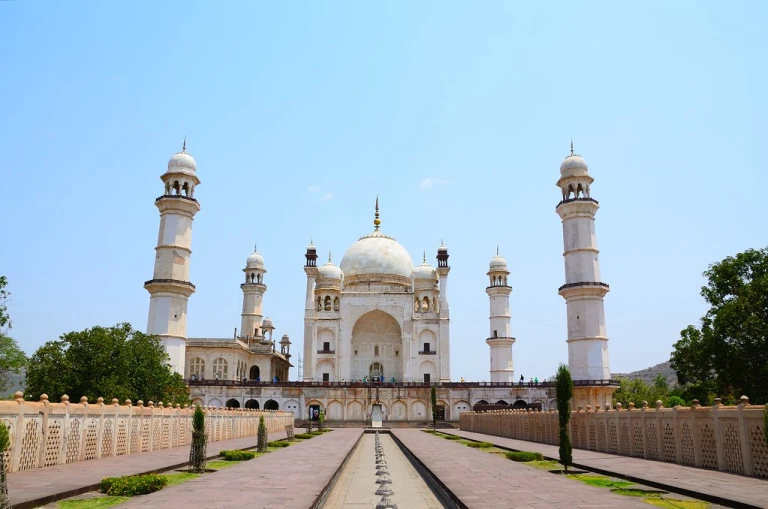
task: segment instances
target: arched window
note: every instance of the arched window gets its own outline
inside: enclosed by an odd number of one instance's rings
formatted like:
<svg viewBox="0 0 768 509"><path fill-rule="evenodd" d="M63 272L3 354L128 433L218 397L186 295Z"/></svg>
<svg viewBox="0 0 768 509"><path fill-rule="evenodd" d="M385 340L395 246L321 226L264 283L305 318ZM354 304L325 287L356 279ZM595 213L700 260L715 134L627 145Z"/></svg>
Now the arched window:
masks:
<svg viewBox="0 0 768 509"><path fill-rule="evenodd" d="M316 303L316 307L317 311L323 310L322 309L322 300L320 296L317 296Z"/></svg>
<svg viewBox="0 0 768 509"><path fill-rule="evenodd" d="M223 379L227 379L228 371L228 364L226 360L222 358L217 358L213 363L213 374L214 378Z"/></svg>
<svg viewBox="0 0 768 509"><path fill-rule="evenodd" d="M240 404L238 400L233 398L229 399L226 403L226 407L229 408L240 408Z"/></svg>
<svg viewBox="0 0 768 509"><path fill-rule="evenodd" d="M251 380L255 380L260 379L260 370L259 366L255 365L252 365L250 369L249 377Z"/></svg>
<svg viewBox="0 0 768 509"><path fill-rule="evenodd" d="M203 359L197 357L190 360L190 367L189 371L190 377L193 376L198 379L200 379L204 376L205 368L205 363Z"/></svg>
<svg viewBox="0 0 768 509"><path fill-rule="evenodd" d="M428 311L429 309L429 298L425 296L422 301L422 311Z"/></svg>
<svg viewBox="0 0 768 509"><path fill-rule="evenodd" d="M180 193L180 188L179 183L178 181L174 181L173 188L173 195L179 195Z"/></svg>
<svg viewBox="0 0 768 509"><path fill-rule="evenodd" d="M370 365L369 374L370 378L376 378L380 377L384 375L384 371L383 366L381 363L376 362Z"/></svg>
<svg viewBox="0 0 768 509"><path fill-rule="evenodd" d="M340 302L338 297L335 297L334 300L334 311L339 311L339 304Z"/></svg>
<svg viewBox="0 0 768 509"><path fill-rule="evenodd" d="M374 347L374 356L379 356L379 347L380 346L376 345Z"/></svg>
<svg viewBox="0 0 768 509"><path fill-rule="evenodd" d="M181 189L182 191L183 196L187 197L189 194L189 187L187 182L184 182L184 183Z"/></svg>
<svg viewBox="0 0 768 509"><path fill-rule="evenodd" d="M330 311L331 309L331 298L330 296L326 296L324 300L324 308L326 311Z"/></svg>

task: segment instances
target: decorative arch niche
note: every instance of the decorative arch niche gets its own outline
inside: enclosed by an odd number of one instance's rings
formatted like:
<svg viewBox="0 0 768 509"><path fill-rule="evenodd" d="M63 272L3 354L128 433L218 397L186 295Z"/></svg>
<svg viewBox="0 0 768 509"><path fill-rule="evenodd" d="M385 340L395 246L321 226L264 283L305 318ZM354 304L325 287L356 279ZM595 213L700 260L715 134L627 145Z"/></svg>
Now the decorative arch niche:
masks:
<svg viewBox="0 0 768 509"><path fill-rule="evenodd" d="M402 332L400 324L392 315L380 310L374 310L366 313L357 319L353 327L351 340L352 348L358 354L351 356L351 379L359 380L370 375L370 366L375 362L382 364L386 379L390 380L393 376L397 381L402 381L402 360L398 353L402 350Z"/></svg>

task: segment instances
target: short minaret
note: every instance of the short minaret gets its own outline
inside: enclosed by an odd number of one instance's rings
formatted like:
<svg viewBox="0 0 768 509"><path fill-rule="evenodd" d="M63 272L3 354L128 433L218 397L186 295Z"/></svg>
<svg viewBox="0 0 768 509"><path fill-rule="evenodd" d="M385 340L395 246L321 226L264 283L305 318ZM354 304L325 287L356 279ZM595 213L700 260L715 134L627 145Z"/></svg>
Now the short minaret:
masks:
<svg viewBox="0 0 768 509"><path fill-rule="evenodd" d="M562 200L555 209L562 220L564 245L565 284L559 288L559 294L566 300L568 333L569 369L574 380L610 380L608 348L603 299L610 287L601 281L594 222L599 203L591 198L590 189L593 179L588 173L588 166L584 159L573 153L573 146L571 142L571 154L566 157L560 168L561 176L557 183L562 193ZM602 397L600 401L591 401L590 404L604 404Z"/></svg>
<svg viewBox="0 0 768 509"><path fill-rule="evenodd" d="M508 285L507 278L510 273L508 269L506 260L500 256L497 248L496 256L490 261L488 273L490 284L486 289L490 302L490 334L486 342L490 348L490 382L514 382L514 373L512 349L515 339L511 336L509 296L512 291L512 287Z"/></svg>
<svg viewBox="0 0 768 509"><path fill-rule="evenodd" d="M160 212L160 223L153 278L143 284L150 295L150 302L147 329L147 334L159 336L163 347L168 354L170 367L176 372L185 377L185 359L187 334L186 327L187 304L189 296L195 291L195 287L189 280L192 223L195 215L201 208L194 196L195 187L201 182L196 175L196 163L193 157L186 152L186 142L183 143L182 151L172 156L168 163L166 172L161 176L164 186L164 194L156 199L155 204Z"/></svg>
<svg viewBox="0 0 768 509"><path fill-rule="evenodd" d="M438 263L437 270L439 278L439 318L440 332L439 343L440 353L439 382L450 382L450 322L447 285L447 280L450 269L448 262L449 255L447 248L441 240L441 244L438 249L436 258Z"/></svg>
<svg viewBox="0 0 768 509"><path fill-rule="evenodd" d="M305 381L312 381L314 377L316 351L314 343L315 339L313 336L313 326L315 311L314 297L315 287L315 280L317 273L317 251L315 246L311 240L309 245L306 250L304 270L307 276L307 280L305 306L305 323L303 343L304 355L303 373L298 374Z"/></svg>
<svg viewBox="0 0 768 509"><path fill-rule="evenodd" d="M262 330L263 308L263 296L268 287L264 284L264 275L267 272L264 267L264 260L255 246L253 253L246 259L246 267L242 270L245 274L245 281L241 286L243 293L243 308L241 316L241 325L240 334L241 338L246 339L265 336Z"/></svg>

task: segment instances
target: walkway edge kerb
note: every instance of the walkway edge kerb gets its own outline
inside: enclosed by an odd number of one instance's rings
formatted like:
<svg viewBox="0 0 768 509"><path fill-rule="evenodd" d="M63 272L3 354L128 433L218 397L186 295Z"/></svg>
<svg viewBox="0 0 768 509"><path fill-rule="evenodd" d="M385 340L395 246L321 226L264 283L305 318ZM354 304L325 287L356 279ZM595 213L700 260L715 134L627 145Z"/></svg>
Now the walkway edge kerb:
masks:
<svg viewBox="0 0 768 509"><path fill-rule="evenodd" d="M353 446L349 451L331 478L312 504L309 509L317 509L322 507L344 468L347 464L352 455L359 444L364 434L361 434Z"/></svg>
<svg viewBox="0 0 768 509"><path fill-rule="evenodd" d="M100 482L95 484L84 486L35 499L11 505L11 509L32 509L86 493L97 491L100 486ZM146 471L130 475L143 475L160 473L181 468L189 465L189 461ZM213 460L222 456L220 454L216 454L206 457L206 461ZM250 450L255 449L259 446L258 445L241 448L241 450Z"/></svg>
<svg viewBox="0 0 768 509"><path fill-rule="evenodd" d="M395 434L390 432L390 435L406 457L412 464L428 485L432 484L441 490L442 494L437 494L440 501L444 503L446 498L453 502L455 507L461 509L469 509L432 471L414 454L402 442ZM433 488L433 486L428 487Z"/></svg>
<svg viewBox="0 0 768 509"><path fill-rule="evenodd" d="M651 487L720 505L737 509L764 509L760 506L757 506L709 494L683 488L677 486L608 470L585 465L581 463L574 462L572 466L580 469L622 479ZM493 443L496 448L514 452L523 452L519 449L515 449L500 445L493 442L493 436L489 434L487 441ZM441 433L459 437L463 440L475 442L481 441L445 431L441 431ZM559 458L543 455L543 457L549 460L559 461Z"/></svg>

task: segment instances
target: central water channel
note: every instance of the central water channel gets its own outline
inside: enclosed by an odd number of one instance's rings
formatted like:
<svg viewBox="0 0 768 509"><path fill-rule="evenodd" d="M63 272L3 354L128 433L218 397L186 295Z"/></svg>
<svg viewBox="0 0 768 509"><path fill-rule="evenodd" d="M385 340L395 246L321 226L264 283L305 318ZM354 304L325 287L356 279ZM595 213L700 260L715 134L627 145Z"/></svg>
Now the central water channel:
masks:
<svg viewBox="0 0 768 509"><path fill-rule="evenodd" d="M374 434L366 433L361 438L348 461L341 472L323 505L324 509L354 509L383 507L382 502L384 495L375 493L381 490L382 486L387 486L392 493L388 498L390 503L401 509L441 509L445 507L438 500L425 482L388 433ZM392 482L381 484L381 478L388 479ZM377 437L380 448L376 449Z"/></svg>

